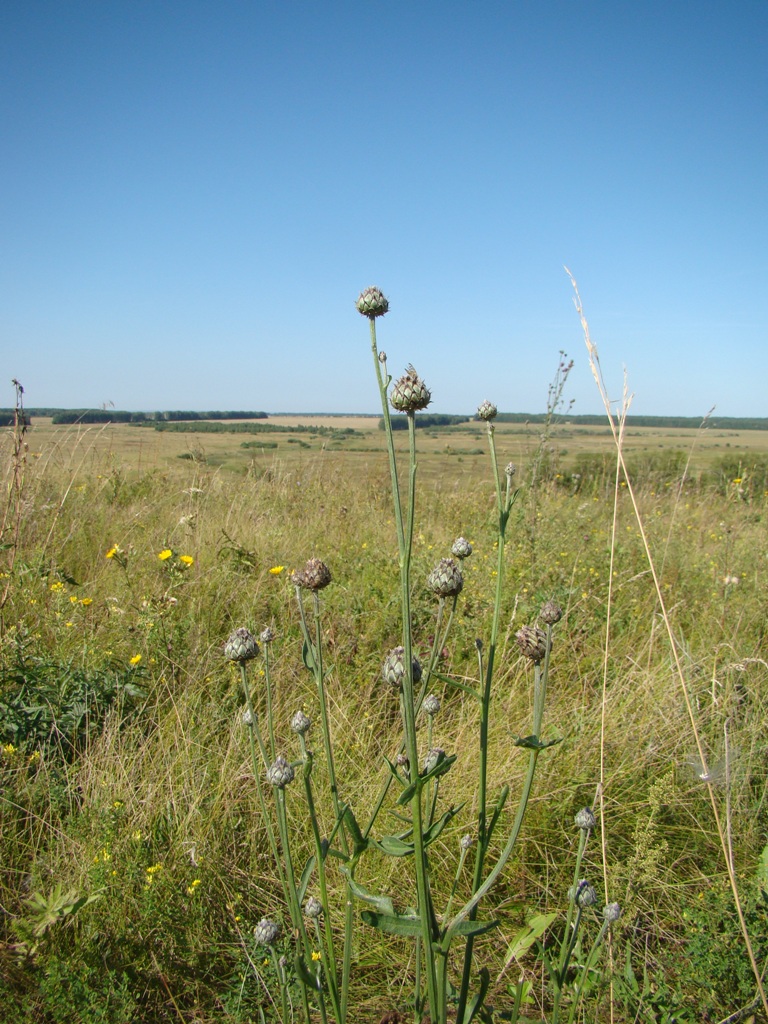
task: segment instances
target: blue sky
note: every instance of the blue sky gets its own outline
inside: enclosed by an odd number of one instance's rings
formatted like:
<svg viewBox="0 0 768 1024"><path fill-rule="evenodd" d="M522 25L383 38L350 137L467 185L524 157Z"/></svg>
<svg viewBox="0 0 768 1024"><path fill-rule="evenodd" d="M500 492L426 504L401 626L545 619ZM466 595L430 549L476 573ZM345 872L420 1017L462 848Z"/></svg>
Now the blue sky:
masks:
<svg viewBox="0 0 768 1024"><path fill-rule="evenodd" d="M612 396L619 396L625 366L637 414L767 415L768 352L768 2L623 2L292 2L168 0L26 0L0 7L0 406L12 405L11 376L23 381L28 405L136 409L264 409L268 411L377 412L367 324L353 309L359 290L375 283L390 297L391 311L379 324L379 341L396 376L412 362L432 389L434 411L470 413L486 397L505 411L542 412L561 348L576 360L567 395L581 414L601 409L563 264L575 273Z"/></svg>

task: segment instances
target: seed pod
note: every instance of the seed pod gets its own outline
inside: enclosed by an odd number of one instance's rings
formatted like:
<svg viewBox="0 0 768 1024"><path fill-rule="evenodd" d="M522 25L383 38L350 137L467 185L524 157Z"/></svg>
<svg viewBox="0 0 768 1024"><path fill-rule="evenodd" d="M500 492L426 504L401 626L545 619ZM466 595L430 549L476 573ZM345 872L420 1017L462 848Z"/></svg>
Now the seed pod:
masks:
<svg viewBox="0 0 768 1024"><path fill-rule="evenodd" d="M259 652L259 646L254 636L245 627L240 627L231 633L224 646L224 656L229 660L239 663L255 658Z"/></svg>
<svg viewBox="0 0 768 1024"><path fill-rule="evenodd" d="M463 577L459 565L453 559L443 558L427 578L427 585L434 593L441 597L450 597L457 596L463 588Z"/></svg>
<svg viewBox="0 0 768 1024"><path fill-rule="evenodd" d="M550 599L542 606L540 613L540 617L543 622L548 625L553 625L560 621L564 612L557 603Z"/></svg>
<svg viewBox="0 0 768 1024"><path fill-rule="evenodd" d="M262 918L254 928L254 937L257 944L270 946L274 944L280 935L280 925L268 918Z"/></svg>
<svg viewBox="0 0 768 1024"><path fill-rule="evenodd" d="M596 822L596 818L593 812L589 807L585 807L576 814L574 820L577 827L583 831L589 831L595 828Z"/></svg>
<svg viewBox="0 0 768 1024"><path fill-rule="evenodd" d="M496 416L498 411L496 406L488 400L482 402L478 408L477 413L478 418L485 421L492 421Z"/></svg>
<svg viewBox="0 0 768 1024"><path fill-rule="evenodd" d="M270 784L278 789L283 790L294 779L295 775L294 770L290 763L282 755L277 757L267 771L267 778Z"/></svg>
<svg viewBox="0 0 768 1024"><path fill-rule="evenodd" d="M405 374L396 381L390 393L390 403L394 409L403 412L413 412L426 408L431 400L431 393L412 365L409 365Z"/></svg>
<svg viewBox="0 0 768 1024"><path fill-rule="evenodd" d="M380 289L376 287L368 287L361 293L356 301L356 307L359 313L372 319L386 314L389 308L388 301Z"/></svg>
<svg viewBox="0 0 768 1024"><path fill-rule="evenodd" d="M451 550L453 555L458 559L462 560L468 557L472 554L473 550L471 543L462 536L456 539L453 544Z"/></svg>
<svg viewBox="0 0 768 1024"><path fill-rule="evenodd" d="M529 626L523 626L516 634L516 641L523 655L531 660L534 664L538 664L545 658L547 651L547 637L545 631L539 627Z"/></svg>
<svg viewBox="0 0 768 1024"><path fill-rule="evenodd" d="M316 592L326 587L332 581L332 576L328 566L319 559L313 557L308 560L303 569L294 572L291 577L292 582L298 587Z"/></svg>
<svg viewBox="0 0 768 1024"><path fill-rule="evenodd" d="M402 686L406 671L404 647L400 646L390 651L383 663L381 674L383 681L399 690ZM420 664L416 658L412 656L412 676L414 684L421 680L422 672Z"/></svg>
<svg viewBox="0 0 768 1024"><path fill-rule="evenodd" d="M293 716L291 720L291 727L293 731L300 735L304 735L309 729L311 725L311 719L299 708Z"/></svg>

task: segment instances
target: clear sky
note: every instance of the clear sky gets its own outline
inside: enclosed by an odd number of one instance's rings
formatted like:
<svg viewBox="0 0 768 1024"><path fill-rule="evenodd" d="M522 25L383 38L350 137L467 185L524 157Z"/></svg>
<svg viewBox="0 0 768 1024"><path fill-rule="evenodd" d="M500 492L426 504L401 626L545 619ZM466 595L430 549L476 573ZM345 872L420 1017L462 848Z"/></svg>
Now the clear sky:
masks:
<svg viewBox="0 0 768 1024"><path fill-rule="evenodd" d="M764 0L593 0L302 2L279 0L9 0L0 7L0 404L13 405L12 376L23 381L28 405L128 409L263 409L267 411L377 412L378 406L366 321L353 308L359 290L375 283L389 296L392 311L379 322L379 341L396 376L411 362L431 387L435 412L471 413L487 397L503 411L542 412L561 348L577 361L567 394L581 414L601 410L563 264L575 273L612 395L619 396L625 365L637 414L768 415L768 3Z"/></svg>

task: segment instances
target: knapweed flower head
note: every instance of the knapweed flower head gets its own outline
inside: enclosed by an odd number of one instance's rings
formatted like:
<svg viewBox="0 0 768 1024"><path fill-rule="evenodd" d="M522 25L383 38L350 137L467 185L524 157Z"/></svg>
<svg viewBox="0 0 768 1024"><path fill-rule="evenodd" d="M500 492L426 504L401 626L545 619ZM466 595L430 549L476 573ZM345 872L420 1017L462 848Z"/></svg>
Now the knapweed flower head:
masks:
<svg viewBox="0 0 768 1024"><path fill-rule="evenodd" d="M321 902L316 896L310 896L306 901L303 908L305 916L310 919L317 919L323 914L323 907Z"/></svg>
<svg viewBox="0 0 768 1024"><path fill-rule="evenodd" d="M422 706L425 713L431 717L433 717L438 714L441 708L441 700L436 694L430 694L424 698Z"/></svg>
<svg viewBox="0 0 768 1024"><path fill-rule="evenodd" d="M540 663L547 655L547 636L545 631L537 626L524 626L516 633L515 638L522 654L536 664Z"/></svg>
<svg viewBox="0 0 768 1024"><path fill-rule="evenodd" d="M574 820L576 827L583 831L589 831L595 828L596 824L596 818L591 808L585 807L576 813Z"/></svg>
<svg viewBox="0 0 768 1024"><path fill-rule="evenodd" d="M401 688L406 673L405 654L404 647L398 646L389 652L384 661L381 672L381 676L384 682L397 689ZM414 683L418 683L422 675L422 670L420 664L416 658L412 656L412 678Z"/></svg>
<svg viewBox="0 0 768 1024"><path fill-rule="evenodd" d="M472 544L462 536L456 539L453 544L451 550L453 555L458 559L462 560L468 557L472 554L473 550Z"/></svg>
<svg viewBox="0 0 768 1024"><path fill-rule="evenodd" d="M618 921L621 916L621 908L619 904L615 902L606 905L603 909L603 917L606 922L611 923Z"/></svg>
<svg viewBox="0 0 768 1024"><path fill-rule="evenodd" d="M392 407L398 411L407 413L417 411L426 408L431 400L431 393L412 365L409 365L404 375L397 380L393 386L389 396Z"/></svg>
<svg viewBox="0 0 768 1024"><path fill-rule="evenodd" d="M254 937L257 944L271 946L276 942L280 935L280 926L272 920L265 917L260 920L254 929Z"/></svg>
<svg viewBox="0 0 768 1024"><path fill-rule="evenodd" d="M471 849L474 844L474 838L470 834L466 834L460 838L460 848L465 851Z"/></svg>
<svg viewBox="0 0 768 1024"><path fill-rule="evenodd" d="M311 719L299 708L293 716L291 720L291 727L294 732L300 735L305 735L311 726Z"/></svg>
<svg viewBox="0 0 768 1024"><path fill-rule="evenodd" d="M542 607L540 611L540 617L543 622L548 625L554 625L562 619L563 612L559 605L553 600L549 599Z"/></svg>
<svg viewBox="0 0 768 1024"><path fill-rule="evenodd" d="M597 903L597 894L593 886L589 884L586 880L582 879L577 885L569 888L568 893L569 900L582 908L593 906Z"/></svg>
<svg viewBox="0 0 768 1024"><path fill-rule="evenodd" d="M254 724L254 718L252 714L250 709L246 709L242 715L242 720L243 724L247 727L252 727Z"/></svg>
<svg viewBox="0 0 768 1024"><path fill-rule="evenodd" d="M241 663L256 657L259 652L259 646L254 636L244 627L240 627L231 633L224 646L224 656L231 661Z"/></svg>
<svg viewBox="0 0 768 1024"><path fill-rule="evenodd" d="M267 626L260 634L259 638L263 644L268 644L275 640L276 636L276 632L271 626Z"/></svg>
<svg viewBox="0 0 768 1024"><path fill-rule="evenodd" d="M379 288L372 286L363 290L356 301L356 308L360 314L372 319L386 314L389 308L389 303L387 299Z"/></svg>
<svg viewBox="0 0 768 1024"><path fill-rule="evenodd" d="M315 592L325 588L332 580L331 572L327 565L317 558L313 557L308 560L303 569L295 571L290 578L295 586Z"/></svg>
<svg viewBox="0 0 768 1024"><path fill-rule="evenodd" d="M458 563L451 558L443 558L427 577L427 586L437 595L441 597L450 597L457 596L463 588L463 577Z"/></svg>
<svg viewBox="0 0 768 1024"><path fill-rule="evenodd" d="M515 462L511 462L506 465L505 470L505 474L510 481L516 473L517 469Z"/></svg>
<svg viewBox="0 0 768 1024"><path fill-rule="evenodd" d="M481 403L477 411L477 417L482 420L487 421L493 420L497 415L497 407L491 402L486 400Z"/></svg>
<svg viewBox="0 0 768 1024"><path fill-rule="evenodd" d="M267 778L270 784L278 789L284 789L294 779L295 775L292 765L280 754L267 771Z"/></svg>

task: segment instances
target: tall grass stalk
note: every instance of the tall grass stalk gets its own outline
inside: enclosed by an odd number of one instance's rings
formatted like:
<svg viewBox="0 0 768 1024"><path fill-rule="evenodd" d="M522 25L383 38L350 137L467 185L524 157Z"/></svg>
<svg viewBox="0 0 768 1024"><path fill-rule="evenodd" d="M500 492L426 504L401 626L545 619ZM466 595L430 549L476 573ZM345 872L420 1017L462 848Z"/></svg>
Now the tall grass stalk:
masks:
<svg viewBox="0 0 768 1024"><path fill-rule="evenodd" d="M690 728L702 769L701 777L706 787L745 947L755 979L756 985L764 1011L768 1016L768 1000L763 983L763 973L757 962L745 918L730 846L721 818L714 786L688 686L680 659L679 644L675 637L661 584L632 481L625 461L622 442L623 426L631 399L625 382L622 406L618 416L614 415L611 401L604 381L597 348L592 339L577 284L570 270L566 267L574 292L574 303L581 325L588 354L591 371L602 400L616 448L617 458L624 476L641 538L648 566L651 573L658 603L667 634L671 653Z"/></svg>

